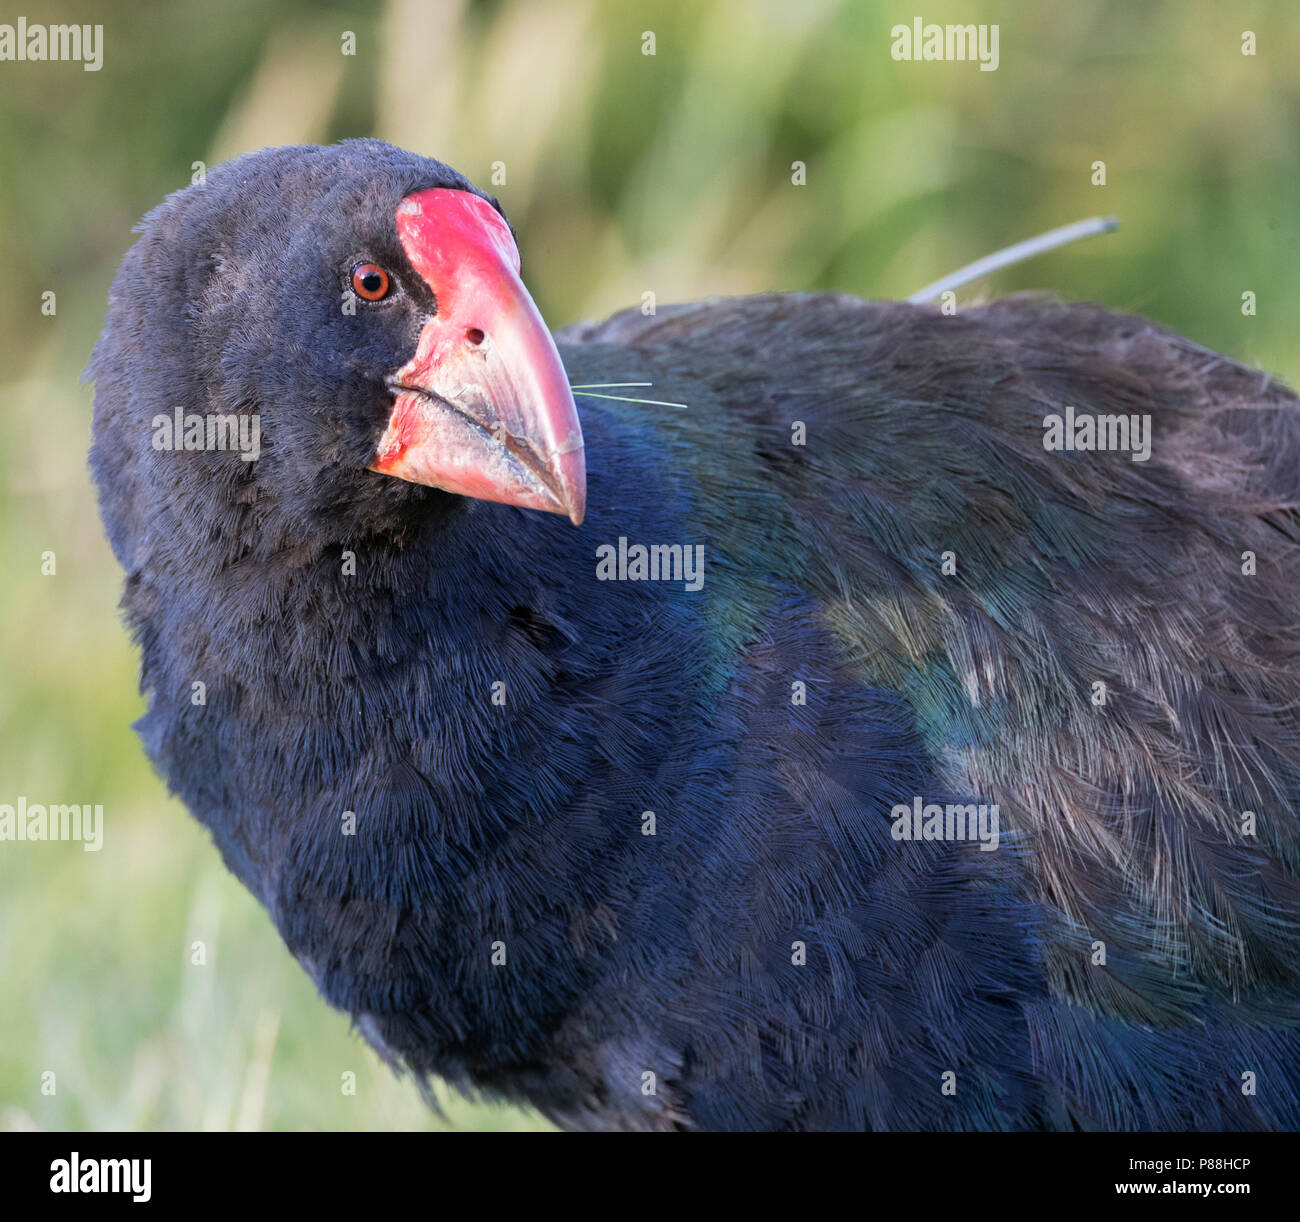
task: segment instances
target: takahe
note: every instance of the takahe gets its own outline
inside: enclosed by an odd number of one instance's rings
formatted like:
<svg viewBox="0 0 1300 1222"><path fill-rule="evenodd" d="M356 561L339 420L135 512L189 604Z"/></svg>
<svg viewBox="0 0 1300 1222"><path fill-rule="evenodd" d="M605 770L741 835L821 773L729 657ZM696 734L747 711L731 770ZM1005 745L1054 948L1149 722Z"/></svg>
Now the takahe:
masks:
<svg viewBox="0 0 1300 1222"><path fill-rule="evenodd" d="M90 371L96 382L92 466L108 536L126 575L124 611L142 654L144 748L272 919L319 989L395 1067L536 1107L564 1127L626 1129L1284 1128L1300 1125L1300 410L1286 387L1150 322L1088 306L1018 298L957 311L802 292L631 311L551 337L520 280L518 252L497 203L444 164L367 140L256 152L221 167L152 211L118 273Z"/></svg>

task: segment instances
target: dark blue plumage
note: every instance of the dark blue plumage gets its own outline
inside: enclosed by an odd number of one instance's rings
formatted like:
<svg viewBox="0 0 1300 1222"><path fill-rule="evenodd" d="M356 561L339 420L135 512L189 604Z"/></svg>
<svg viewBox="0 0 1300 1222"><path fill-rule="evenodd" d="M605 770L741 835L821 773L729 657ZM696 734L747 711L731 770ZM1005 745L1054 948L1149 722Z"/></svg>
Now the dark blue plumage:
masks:
<svg viewBox="0 0 1300 1222"><path fill-rule="evenodd" d="M825 295L781 295L630 313L558 337L574 384L643 380L688 409L582 399L587 475L585 523L413 485L367 469L393 400L385 378L415 351L421 313L440 308L404 259L392 215L413 190L473 187L444 166L368 140L328 149L271 150L232 162L153 212L119 273L92 371L97 383L93 466L108 534L127 575L125 610L143 654L145 747L321 989L394 1064L534 1104L563 1125L623 1128L1276 1128L1300 1123L1298 829L1300 419L1289 391L1149 323L1087 308L1016 299L946 317L925 309ZM1042 419L1067 403L1154 416L1153 458L1045 452ZM150 420L173 407L261 413L263 456L152 450ZM891 810L913 802L998 803L1004 834L994 853L969 842L894 840ZM704 546L705 583L598 580L597 548L629 542ZM382 313L340 313L337 270L362 253L396 268L409 296Z"/></svg>

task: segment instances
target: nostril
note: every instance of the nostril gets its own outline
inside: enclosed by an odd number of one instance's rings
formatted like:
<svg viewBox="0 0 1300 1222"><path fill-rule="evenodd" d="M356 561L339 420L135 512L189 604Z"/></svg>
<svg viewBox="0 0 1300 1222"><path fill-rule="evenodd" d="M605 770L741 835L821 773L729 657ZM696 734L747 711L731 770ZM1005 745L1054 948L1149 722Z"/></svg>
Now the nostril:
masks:
<svg viewBox="0 0 1300 1222"><path fill-rule="evenodd" d="M483 330L476 328L470 328L466 333L465 337L468 343L474 346L479 346L484 342L485 336Z"/></svg>

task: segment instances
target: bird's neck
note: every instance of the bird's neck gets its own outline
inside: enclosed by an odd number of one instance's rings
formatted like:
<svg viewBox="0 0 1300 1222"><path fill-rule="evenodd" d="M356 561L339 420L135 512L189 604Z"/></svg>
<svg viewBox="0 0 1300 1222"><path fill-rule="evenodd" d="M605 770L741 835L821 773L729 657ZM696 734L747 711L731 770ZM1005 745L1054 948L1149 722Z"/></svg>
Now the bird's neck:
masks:
<svg viewBox="0 0 1300 1222"><path fill-rule="evenodd" d="M456 531L430 534L401 549L329 548L281 553L225 569L195 597L179 578L169 589L129 590L127 601L142 641L150 708L138 728L156 763L196 816L210 827L231 868L269 908L287 942L332 1001L354 1012L379 1009L440 965L405 949L404 939L449 938L488 939L486 923L516 929L578 886L605 837L632 835L644 810L656 808L659 765L700 717L701 647L684 594L594 580L593 540L559 519L477 504ZM361 946L354 930L389 931Z"/></svg>

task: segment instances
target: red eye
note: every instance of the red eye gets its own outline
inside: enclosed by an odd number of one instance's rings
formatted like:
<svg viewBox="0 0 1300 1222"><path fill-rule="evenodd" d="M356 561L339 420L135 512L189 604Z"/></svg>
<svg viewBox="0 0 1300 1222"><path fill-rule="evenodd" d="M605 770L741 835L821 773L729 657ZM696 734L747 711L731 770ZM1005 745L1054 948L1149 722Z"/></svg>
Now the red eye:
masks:
<svg viewBox="0 0 1300 1222"><path fill-rule="evenodd" d="M352 272L351 282L353 290L358 296L367 301L376 301L386 297L390 288L390 277L384 269L372 263L364 263L356 265Z"/></svg>

